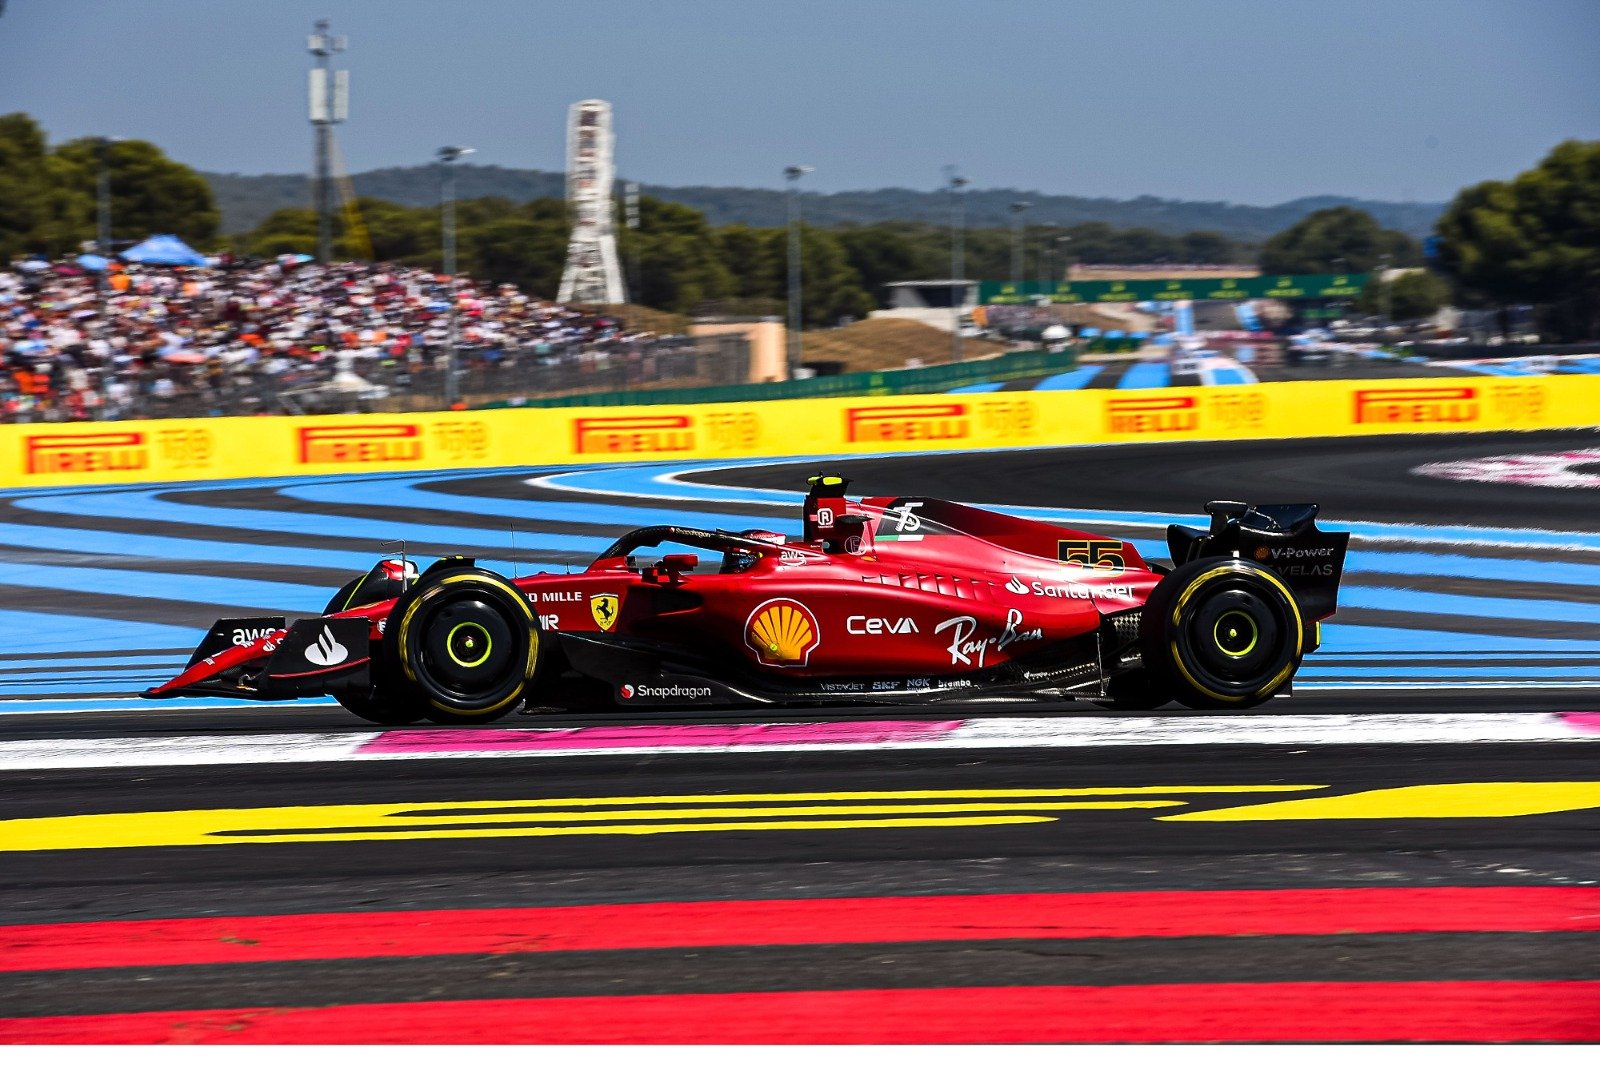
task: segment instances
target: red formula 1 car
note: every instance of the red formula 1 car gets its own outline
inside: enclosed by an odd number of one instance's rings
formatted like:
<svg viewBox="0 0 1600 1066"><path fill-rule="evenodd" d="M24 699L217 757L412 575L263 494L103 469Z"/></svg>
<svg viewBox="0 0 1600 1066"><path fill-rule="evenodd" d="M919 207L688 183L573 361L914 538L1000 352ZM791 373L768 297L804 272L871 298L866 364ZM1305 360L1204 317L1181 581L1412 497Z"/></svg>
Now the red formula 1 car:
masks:
<svg viewBox="0 0 1600 1066"><path fill-rule="evenodd" d="M828 703L916 703L954 699L1087 699L1146 709L1174 700L1196 708L1246 709L1287 690L1303 656L1319 645L1320 621L1333 613L1349 534L1318 530L1315 505L1208 504L1210 530L1169 527L1173 569L1144 561L1131 543L937 499L912 497L845 498L846 478L813 477L799 540L757 530L734 533L662 525L639 529L619 539L582 572L506 578L462 558L443 558L419 574L407 560L386 559L338 591L322 616L287 625L283 617L225 619L215 623L180 676L143 694L275 700L328 693L361 718L380 723L486 723L520 706L821 704Z"/></svg>

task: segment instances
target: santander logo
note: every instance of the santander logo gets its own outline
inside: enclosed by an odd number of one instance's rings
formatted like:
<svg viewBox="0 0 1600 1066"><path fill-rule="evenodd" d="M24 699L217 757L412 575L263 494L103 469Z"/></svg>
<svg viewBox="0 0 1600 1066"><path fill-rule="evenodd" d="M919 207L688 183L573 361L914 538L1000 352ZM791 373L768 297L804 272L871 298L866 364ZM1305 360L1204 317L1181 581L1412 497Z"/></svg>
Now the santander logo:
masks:
<svg viewBox="0 0 1600 1066"><path fill-rule="evenodd" d="M348 658L348 650L334 639L330 628L325 626L316 642L306 648L304 657L315 665L327 667L340 664Z"/></svg>

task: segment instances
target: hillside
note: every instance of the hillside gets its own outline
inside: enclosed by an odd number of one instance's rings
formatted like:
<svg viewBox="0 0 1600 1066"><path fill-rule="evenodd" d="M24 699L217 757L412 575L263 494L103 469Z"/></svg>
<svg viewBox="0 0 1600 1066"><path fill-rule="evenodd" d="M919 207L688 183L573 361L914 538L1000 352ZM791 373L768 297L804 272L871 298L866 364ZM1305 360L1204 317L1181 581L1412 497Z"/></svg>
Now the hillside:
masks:
<svg viewBox="0 0 1600 1066"><path fill-rule="evenodd" d="M949 333L918 322L873 317L837 329L808 331L804 335L803 361L807 363L834 362L843 364L843 372L903 369L912 358L927 366L949 362L951 346ZM1008 345L968 337L964 342L964 353L968 359L999 354L1011 349Z"/></svg>
<svg viewBox="0 0 1600 1066"><path fill-rule="evenodd" d="M1020 198L1031 202L1030 220L1066 226L1095 220L1119 228L1140 226L1175 234L1207 229L1238 240L1259 242L1316 210L1345 203L1369 212L1383 225L1419 237L1427 235L1444 205L1435 203L1392 203L1331 196L1307 197L1268 207L1212 202L1169 200L1148 196L1124 200L1049 195L1025 189L973 189L964 194L967 225L975 229L1010 226L1009 205ZM890 221L924 221L944 226L949 216L948 194L938 191L890 188L825 194L803 193L801 199L805 220L818 225L867 224ZM310 205L309 180L303 175L205 174L222 212L224 232L248 231L274 209ZM738 222L756 226L782 226L786 220L783 190L704 186L673 187L643 184L642 193L702 210L714 226ZM496 196L516 202L564 195L564 177L561 173L461 164L457 170L457 196L463 199ZM356 193L412 206L435 205L440 193L437 167L421 166L368 171L351 176Z"/></svg>

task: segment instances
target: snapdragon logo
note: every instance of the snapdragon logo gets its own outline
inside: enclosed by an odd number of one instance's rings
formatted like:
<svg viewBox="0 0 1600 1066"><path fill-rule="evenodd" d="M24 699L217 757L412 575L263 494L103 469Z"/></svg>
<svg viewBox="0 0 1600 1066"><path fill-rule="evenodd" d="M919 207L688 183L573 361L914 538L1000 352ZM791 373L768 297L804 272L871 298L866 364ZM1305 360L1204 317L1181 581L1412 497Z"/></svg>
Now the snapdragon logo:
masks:
<svg viewBox="0 0 1600 1066"><path fill-rule="evenodd" d="M711 697L712 693L711 687L679 684L667 685L641 685L625 684L620 686L619 693L625 701L636 697L648 699L699 699Z"/></svg>

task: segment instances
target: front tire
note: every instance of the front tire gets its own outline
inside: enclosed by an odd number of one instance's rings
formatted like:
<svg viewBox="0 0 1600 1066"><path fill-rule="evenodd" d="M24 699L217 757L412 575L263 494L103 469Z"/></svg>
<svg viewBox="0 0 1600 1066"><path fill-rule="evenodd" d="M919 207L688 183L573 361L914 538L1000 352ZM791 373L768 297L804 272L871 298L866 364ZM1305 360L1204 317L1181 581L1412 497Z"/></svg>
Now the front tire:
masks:
<svg viewBox="0 0 1600 1066"><path fill-rule="evenodd" d="M426 575L396 603L385 630L384 651L398 685L411 697L409 702L431 721L442 724L480 724L503 717L523 701L534 680L541 659L541 631L525 596L498 574L475 567L459 567Z"/></svg>
<svg viewBox="0 0 1600 1066"><path fill-rule="evenodd" d="M1265 702L1288 686L1304 655L1304 622L1294 595L1273 572L1240 558L1200 559L1177 568L1156 587L1146 604L1141 622L1141 644L1146 667L1159 685L1190 708L1243 710Z"/></svg>

